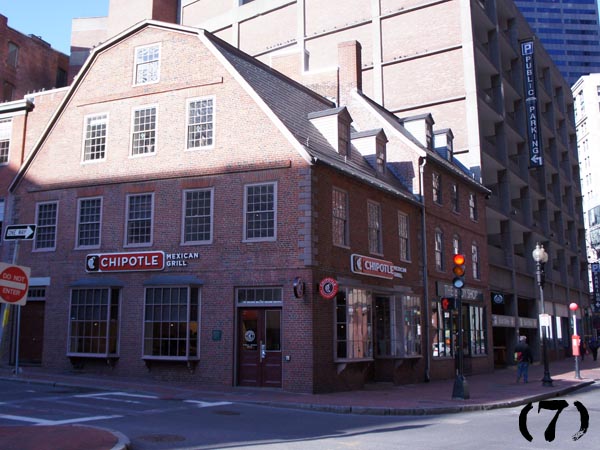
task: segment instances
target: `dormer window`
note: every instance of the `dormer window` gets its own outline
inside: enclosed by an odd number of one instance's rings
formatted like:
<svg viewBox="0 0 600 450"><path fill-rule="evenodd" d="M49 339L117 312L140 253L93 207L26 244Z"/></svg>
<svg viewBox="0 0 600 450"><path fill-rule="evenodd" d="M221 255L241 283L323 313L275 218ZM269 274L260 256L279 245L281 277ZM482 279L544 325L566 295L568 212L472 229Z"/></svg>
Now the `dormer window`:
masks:
<svg viewBox="0 0 600 450"><path fill-rule="evenodd" d="M160 44L159 43L141 47L135 48L135 84L138 85L158 82L159 80Z"/></svg>
<svg viewBox="0 0 600 450"><path fill-rule="evenodd" d="M307 117L311 122L319 131L338 154L346 158L350 157L350 126L352 122L352 118L345 107L341 107L317 112L309 113Z"/></svg>
<svg viewBox="0 0 600 450"><path fill-rule="evenodd" d="M343 119L345 118L340 117L338 123L338 134L339 148L338 150L339 154L348 158L350 157L350 123Z"/></svg>

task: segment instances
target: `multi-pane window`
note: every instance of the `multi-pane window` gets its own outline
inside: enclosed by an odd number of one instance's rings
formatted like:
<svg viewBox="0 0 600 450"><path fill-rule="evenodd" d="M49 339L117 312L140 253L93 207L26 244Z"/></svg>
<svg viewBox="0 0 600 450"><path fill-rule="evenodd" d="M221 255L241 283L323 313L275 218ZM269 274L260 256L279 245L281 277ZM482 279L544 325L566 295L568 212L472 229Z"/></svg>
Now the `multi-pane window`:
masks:
<svg viewBox="0 0 600 450"><path fill-rule="evenodd" d="M349 234L348 221L348 196L347 192L336 189L333 189L332 194L332 222L333 244L340 246L348 246L348 238Z"/></svg>
<svg viewBox="0 0 600 450"><path fill-rule="evenodd" d="M443 240L443 233L440 229L436 229L434 237L435 264L438 271L444 271L444 263Z"/></svg>
<svg viewBox="0 0 600 450"><path fill-rule="evenodd" d="M452 209L455 213L459 211L459 187L457 183L452 183L451 186L451 201Z"/></svg>
<svg viewBox="0 0 600 450"><path fill-rule="evenodd" d="M83 161L94 161L104 159L106 154L106 143L108 119L108 114L104 113L91 116L87 116L85 119L85 129L84 148Z"/></svg>
<svg viewBox="0 0 600 450"><path fill-rule="evenodd" d="M374 314L375 338L374 344L376 357L399 357L416 356L421 354L421 330L420 317L421 311L419 298L414 296L399 296L395 297L375 296L374 300L375 306Z"/></svg>
<svg viewBox="0 0 600 450"><path fill-rule="evenodd" d="M147 245L152 243L153 221L153 194L137 194L127 196L127 210L126 233L126 245Z"/></svg>
<svg viewBox="0 0 600 450"><path fill-rule="evenodd" d="M36 209L36 222L35 249L42 250L53 250L56 246L57 223L58 215L58 202L48 202L46 203L38 203Z"/></svg>
<svg viewBox="0 0 600 450"><path fill-rule="evenodd" d="M486 328L485 322L484 307L473 306L469 305L468 309L469 313L469 321L468 326L469 334L468 336L470 355L482 355L487 353L487 349L485 332Z"/></svg>
<svg viewBox="0 0 600 450"><path fill-rule="evenodd" d="M452 242L453 254L455 254L455 255L460 253L460 239L459 235L455 234L453 237Z"/></svg>
<svg viewBox="0 0 600 450"><path fill-rule="evenodd" d="M343 289L336 295L335 312L336 328L335 343L335 352L336 359L359 359L372 358L373 354L372 329L372 316L371 311L372 297L368 291L359 289Z"/></svg>
<svg viewBox="0 0 600 450"><path fill-rule="evenodd" d="M245 187L245 240L271 240L276 237L276 183L263 184L249 185Z"/></svg>
<svg viewBox="0 0 600 450"><path fill-rule="evenodd" d="M450 357L454 356L454 352L456 345L456 336L453 325L454 321L452 311L444 310L441 307L439 301L432 301L432 307L431 320L433 337L432 352L432 357Z"/></svg>
<svg viewBox="0 0 600 450"><path fill-rule="evenodd" d="M400 260L405 261L410 261L410 252L409 229L409 222L408 215L400 212L398 214L398 225L399 247L399 252Z"/></svg>
<svg viewBox="0 0 600 450"><path fill-rule="evenodd" d="M18 62L19 50L19 46L16 44L12 42L8 42L8 47L7 64L12 67L16 69Z"/></svg>
<svg viewBox="0 0 600 450"><path fill-rule="evenodd" d="M157 111L156 107L145 107L133 111L132 151L132 155L138 155L151 154L155 152L156 138Z"/></svg>
<svg viewBox="0 0 600 450"><path fill-rule="evenodd" d="M9 152L11 136L12 124L12 119L0 119L0 164L7 164L9 159Z"/></svg>
<svg viewBox="0 0 600 450"><path fill-rule="evenodd" d="M477 244L476 243L472 243L471 259L472 263L472 274L474 279L480 279L480 269L479 252L479 248Z"/></svg>
<svg viewBox="0 0 600 450"><path fill-rule="evenodd" d="M160 81L159 80L160 44L152 44L152 45L141 47L135 49L135 84L146 84Z"/></svg>
<svg viewBox="0 0 600 450"><path fill-rule="evenodd" d="M144 334L143 354L144 358L169 359L194 359L199 357L199 347L198 343L200 316L200 289L193 286L165 286L163 287L149 287L145 289Z"/></svg>
<svg viewBox="0 0 600 450"><path fill-rule="evenodd" d="M119 306L119 288L89 288L87 289L71 289L71 300L69 326L69 340L68 353L72 356L76 355L95 356L109 356L118 354Z"/></svg>
<svg viewBox="0 0 600 450"><path fill-rule="evenodd" d="M437 173L432 173L432 191L433 201L436 203L441 204L442 202L441 178L441 175Z"/></svg>
<svg viewBox="0 0 600 450"><path fill-rule="evenodd" d="M477 205L476 196L474 193L470 193L469 196L469 215L470 219L475 221L478 220L478 216Z"/></svg>
<svg viewBox="0 0 600 450"><path fill-rule="evenodd" d="M372 253L381 254L383 253L382 242L381 212L381 208L379 204L369 201L367 205L368 209L368 231L369 251Z"/></svg>
<svg viewBox="0 0 600 450"><path fill-rule="evenodd" d="M205 147L209 147L213 145L214 126L214 98L205 98L192 100L188 102L187 128L187 149L192 149Z"/></svg>
<svg viewBox="0 0 600 450"><path fill-rule="evenodd" d="M237 303L240 305L244 305L258 303L262 305L269 304L281 303L283 295L282 293L282 289L278 287L260 287L256 288L241 288L237 289Z"/></svg>
<svg viewBox="0 0 600 450"><path fill-rule="evenodd" d="M77 241L77 247L98 247L100 244L101 224L102 212L102 200L99 196L98 198L88 198L80 199L78 203L78 218Z"/></svg>
<svg viewBox="0 0 600 450"><path fill-rule="evenodd" d="M212 239L212 219L213 189L202 189L200 190L190 190L184 191L183 226L183 243L210 242Z"/></svg>

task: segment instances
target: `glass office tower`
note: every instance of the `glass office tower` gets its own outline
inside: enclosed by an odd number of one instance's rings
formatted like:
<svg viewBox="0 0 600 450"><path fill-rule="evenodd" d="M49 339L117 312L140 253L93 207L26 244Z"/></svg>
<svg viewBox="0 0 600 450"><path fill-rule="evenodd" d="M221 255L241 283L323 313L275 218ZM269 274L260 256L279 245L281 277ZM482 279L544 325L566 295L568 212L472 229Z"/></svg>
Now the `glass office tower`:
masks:
<svg viewBox="0 0 600 450"><path fill-rule="evenodd" d="M600 32L597 0L514 0L517 5L568 83L572 86L580 77L592 73L600 72Z"/></svg>

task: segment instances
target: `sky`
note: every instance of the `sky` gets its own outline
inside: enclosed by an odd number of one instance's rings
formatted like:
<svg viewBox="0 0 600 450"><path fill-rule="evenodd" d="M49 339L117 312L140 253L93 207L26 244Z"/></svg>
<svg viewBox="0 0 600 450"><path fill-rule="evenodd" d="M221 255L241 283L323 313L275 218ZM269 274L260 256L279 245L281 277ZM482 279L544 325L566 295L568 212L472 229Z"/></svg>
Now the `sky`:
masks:
<svg viewBox="0 0 600 450"><path fill-rule="evenodd" d="M33 34L39 36L57 50L69 55L70 51L71 23L73 18L92 17L102 17L108 15L109 0L59 0L55 1L45 0L0 0L0 13L8 18L8 26L26 35Z"/></svg>

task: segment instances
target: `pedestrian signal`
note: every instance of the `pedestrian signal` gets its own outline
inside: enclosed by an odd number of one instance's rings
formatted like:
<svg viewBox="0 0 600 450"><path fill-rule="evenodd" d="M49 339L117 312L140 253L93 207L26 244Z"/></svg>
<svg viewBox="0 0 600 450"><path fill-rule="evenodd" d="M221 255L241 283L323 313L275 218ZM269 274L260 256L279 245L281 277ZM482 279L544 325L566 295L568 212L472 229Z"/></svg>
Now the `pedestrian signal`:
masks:
<svg viewBox="0 0 600 450"><path fill-rule="evenodd" d="M463 288L465 283L464 279L465 271L465 256L462 254L455 254L453 257L453 265L454 263L453 271L454 277L453 282L453 286L458 289Z"/></svg>
<svg viewBox="0 0 600 450"><path fill-rule="evenodd" d="M456 309L455 308L455 298L453 297L442 297L440 300L441 305L441 309L444 311L448 311Z"/></svg>

